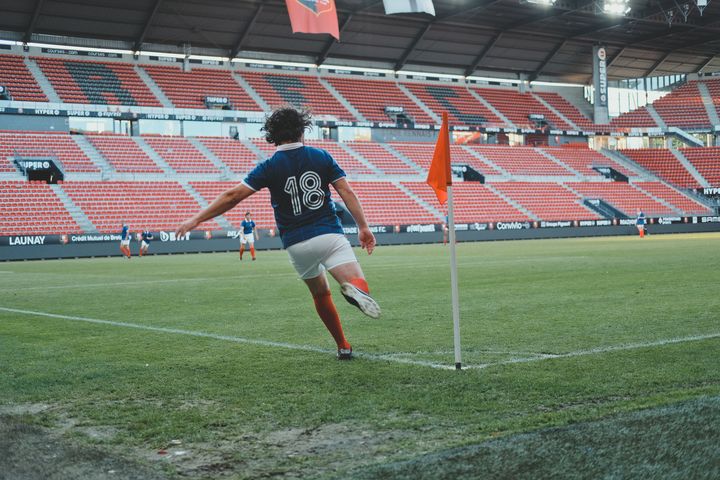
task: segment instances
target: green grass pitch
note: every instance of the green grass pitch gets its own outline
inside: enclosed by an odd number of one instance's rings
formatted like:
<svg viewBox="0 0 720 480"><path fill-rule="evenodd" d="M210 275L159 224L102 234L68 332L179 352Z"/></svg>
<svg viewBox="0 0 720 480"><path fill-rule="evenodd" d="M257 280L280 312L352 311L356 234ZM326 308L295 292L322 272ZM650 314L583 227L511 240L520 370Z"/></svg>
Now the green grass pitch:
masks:
<svg viewBox="0 0 720 480"><path fill-rule="evenodd" d="M258 252L258 262L238 261L236 253L8 263L0 263L0 452L0 472L24 478L48 478L48 468L69 478L720 478L720 294L720 234L677 235L458 244L464 371L454 371L448 249L440 245L379 247L372 256L357 252L383 316L371 321L344 302L333 284L336 302L348 337L359 357L350 362L336 362L331 337L315 314L309 294L293 272L285 252Z"/></svg>

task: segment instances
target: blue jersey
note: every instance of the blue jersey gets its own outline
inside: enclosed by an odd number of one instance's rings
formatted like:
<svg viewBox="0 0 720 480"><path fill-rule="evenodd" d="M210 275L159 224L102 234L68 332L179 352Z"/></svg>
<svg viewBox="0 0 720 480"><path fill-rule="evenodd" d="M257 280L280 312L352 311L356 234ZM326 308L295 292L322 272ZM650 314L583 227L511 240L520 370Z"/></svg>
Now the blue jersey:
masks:
<svg viewBox="0 0 720 480"><path fill-rule="evenodd" d="M636 225L645 225L646 221L644 213L641 212L638 216L636 221Z"/></svg>
<svg viewBox="0 0 720 480"><path fill-rule="evenodd" d="M244 220L241 223L241 225L243 230L243 234L247 235L253 233L253 232L255 228L255 222L251 220L250 221Z"/></svg>
<svg viewBox="0 0 720 480"><path fill-rule="evenodd" d="M154 238L153 234L149 231L143 231L141 236L143 241L149 244Z"/></svg>
<svg viewBox="0 0 720 480"><path fill-rule="evenodd" d="M126 225L125 224L122 228L121 237L122 240L128 240L129 238L129 227Z"/></svg>
<svg viewBox="0 0 720 480"><path fill-rule="evenodd" d="M328 185L346 176L344 172L326 150L304 146L300 143L281 145L273 156L257 165L242 182L256 192L266 187L270 190L271 200L277 226L285 248L316 236L343 232Z"/></svg>

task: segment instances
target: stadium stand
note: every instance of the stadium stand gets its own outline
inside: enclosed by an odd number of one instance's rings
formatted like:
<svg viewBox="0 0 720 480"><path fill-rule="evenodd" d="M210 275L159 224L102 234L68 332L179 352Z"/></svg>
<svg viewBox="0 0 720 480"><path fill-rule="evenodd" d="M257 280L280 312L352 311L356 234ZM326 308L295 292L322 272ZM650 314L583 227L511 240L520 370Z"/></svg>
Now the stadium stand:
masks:
<svg viewBox="0 0 720 480"><path fill-rule="evenodd" d="M383 172L390 175L394 174L407 175L418 174L417 170L408 165L385 149L381 144L369 142L359 142L348 142L346 145Z"/></svg>
<svg viewBox="0 0 720 480"><path fill-rule="evenodd" d="M569 176L574 174L565 168L554 162L542 154L536 149L531 147L519 146L509 147L503 146L481 145L483 146L472 145L471 148L496 165L513 175L552 176Z"/></svg>
<svg viewBox="0 0 720 480"><path fill-rule="evenodd" d="M0 203L3 213L0 217L0 235L46 234L67 233L80 233L81 229L77 224L48 184L41 182L9 181L0 181Z"/></svg>
<svg viewBox="0 0 720 480"><path fill-rule="evenodd" d="M542 92L538 91L534 93L555 109L562 114L582 130L592 131L597 127L603 127L607 128L607 126L603 126L595 125L593 121L587 117L574 105L557 93L551 92Z"/></svg>
<svg viewBox="0 0 720 480"><path fill-rule="evenodd" d="M227 138L209 137L198 137L202 144L206 147L235 173L247 173L254 167L259 159L255 153L253 152L240 141Z"/></svg>
<svg viewBox="0 0 720 480"><path fill-rule="evenodd" d="M325 79L369 121L382 122L388 122L392 120L385 112L385 107L389 106L402 107L404 111L415 123L424 124L435 124L434 120L427 115L424 111L391 81L373 80L360 80L348 78L326 77Z"/></svg>
<svg viewBox="0 0 720 480"><path fill-rule="evenodd" d="M708 117L707 112L702 101L701 95L696 82L689 82L675 89L669 94L655 101L653 106L657 112L668 126L674 126L685 129L708 127L711 123Z"/></svg>
<svg viewBox="0 0 720 480"><path fill-rule="evenodd" d="M269 105L274 108L288 104L300 107L307 107L313 112L314 116L327 116L334 117L340 120L353 121L357 119L319 82L318 77L245 71L239 73L262 98Z"/></svg>
<svg viewBox="0 0 720 480"><path fill-rule="evenodd" d="M160 102L153 94L134 70L132 65L128 63L112 62L79 61L44 57L33 57L58 94L65 103L72 103L106 105L148 106L161 107Z"/></svg>
<svg viewBox="0 0 720 480"><path fill-rule="evenodd" d="M73 181L64 183L62 188L70 197L75 204L81 208L101 234L118 232L123 222L128 224L133 232L145 229L173 231L182 222L198 211L200 206L178 182L145 182L141 181L125 182L112 181L102 182L83 182ZM219 225L214 220L201 224L200 228L219 229Z"/></svg>
<svg viewBox="0 0 720 480"><path fill-rule="evenodd" d="M7 87L13 100L18 101L47 102L48 98L37 83L25 64L23 57L12 55L0 55L0 85Z"/></svg>
<svg viewBox="0 0 720 480"><path fill-rule="evenodd" d="M654 196L660 198L669 203L686 214L708 215L713 212L707 207L689 198L680 192L660 182L635 182L633 185Z"/></svg>
<svg viewBox="0 0 720 480"><path fill-rule="evenodd" d="M202 109L206 108L205 99L208 96L226 97L230 100L233 110L246 111L261 111L260 107L235 80L229 70L194 68L189 72L183 72L180 67L166 66L154 66L144 65L143 68L171 101L176 108L191 108Z"/></svg>
<svg viewBox="0 0 720 480"><path fill-rule="evenodd" d="M245 212L250 211L255 222L258 228L264 229L275 228L274 214L270 204L270 198L269 191L265 189L254 194L247 199L243 201L241 207L237 208L225 213L223 217L230 222L234 228L241 228L241 223L244 219ZM228 189L237 185L237 182L190 182L191 186L208 202L212 202L219 194Z"/></svg>
<svg viewBox="0 0 720 480"><path fill-rule="evenodd" d="M637 175L611 159L594 150L589 149L585 143L578 146L574 144L569 144L562 147L543 147L542 150L585 176L593 177L600 174L591 167L611 167L620 173L629 177Z"/></svg>
<svg viewBox="0 0 720 480"><path fill-rule="evenodd" d="M583 198L599 198L604 200L608 203L628 216L633 217L638 209L642 210L647 216L660 215L666 216L678 214L674 210L660 203L647 194L637 189L631 184L620 182L604 182L600 183L588 182L574 182L565 184L576 192Z"/></svg>
<svg viewBox="0 0 720 480"><path fill-rule="evenodd" d="M306 145L324 149L328 151L348 175L359 175L374 174L374 172L343 148L337 142L321 140L306 140Z"/></svg>
<svg viewBox="0 0 720 480"><path fill-rule="evenodd" d="M717 114L720 115L720 79L708 79L703 81L707 88L709 92L710 96L712 100L713 106Z"/></svg>
<svg viewBox="0 0 720 480"><path fill-rule="evenodd" d="M588 220L601 218L598 214L584 206L579 196L565 188L561 184L544 182L540 183L520 182L504 182L502 183L493 183L492 187L521 205L541 220Z"/></svg>
<svg viewBox="0 0 720 480"><path fill-rule="evenodd" d="M482 184L467 182L462 182L453 185L453 192L455 200L455 218L458 223L509 221L530 221L528 215L522 212ZM440 205L433 191L421 182L403 182L402 185L429 204L442 212L446 212L446 207Z"/></svg>
<svg viewBox="0 0 720 480"><path fill-rule="evenodd" d="M624 155L648 170L655 173L660 177L669 182L681 187L691 188L695 188L700 186L696 179L692 176L672 152L665 149L628 149L619 151Z"/></svg>
<svg viewBox="0 0 720 480"><path fill-rule="evenodd" d="M474 88L477 93L499 111L519 128L530 128L534 127L534 122L529 119L529 116L535 114L543 115L545 119L551 126L551 128L565 130L573 130L573 127L543 105L529 93L521 93L514 91L504 89Z"/></svg>
<svg viewBox="0 0 720 480"><path fill-rule="evenodd" d="M703 148L686 148L681 150L685 157L689 160L702 176L706 180L713 186L720 186L720 147L707 147Z"/></svg>
<svg viewBox="0 0 720 480"><path fill-rule="evenodd" d="M470 94L468 90L463 87L448 85L409 83L402 84L440 117L444 111L448 112L449 121L456 124L465 125L480 125L488 127L497 127L506 126L504 122L488 108Z"/></svg>
<svg viewBox="0 0 720 480"><path fill-rule="evenodd" d="M163 173L163 171L137 144L132 138L120 135L104 135L86 135L86 137L93 146L113 167L116 171L126 173Z"/></svg>
<svg viewBox="0 0 720 480"><path fill-rule="evenodd" d="M0 157L7 158L18 154L25 157L40 157L47 156L59 159L65 172L99 172L100 170L84 153L68 133L58 132L48 132L36 133L8 131L0 133ZM15 170L10 162L10 170L3 163L0 169L7 171Z"/></svg>
<svg viewBox="0 0 720 480"><path fill-rule="evenodd" d="M386 181L376 182L351 182L353 189L362 203L368 222L373 225L427 224L436 223L440 220L425 208L410 198L394 184Z"/></svg>
<svg viewBox="0 0 720 480"><path fill-rule="evenodd" d="M610 120L610 128L613 130L625 130L635 128L657 128L659 127L645 107L641 107L630 111Z"/></svg>
<svg viewBox="0 0 720 480"><path fill-rule="evenodd" d="M194 146L185 137L159 136L143 136L144 141L174 169L178 173L202 173L215 174L219 173L218 168Z"/></svg>

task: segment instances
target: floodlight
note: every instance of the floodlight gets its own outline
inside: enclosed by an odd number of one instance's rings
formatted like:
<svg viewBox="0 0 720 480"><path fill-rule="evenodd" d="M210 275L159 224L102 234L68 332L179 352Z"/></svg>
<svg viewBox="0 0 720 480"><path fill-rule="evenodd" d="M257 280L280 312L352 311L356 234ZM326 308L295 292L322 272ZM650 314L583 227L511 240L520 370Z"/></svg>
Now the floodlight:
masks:
<svg viewBox="0 0 720 480"><path fill-rule="evenodd" d="M557 0L525 0L527 4L528 3L531 4L535 4L545 6L551 6L555 4Z"/></svg>
<svg viewBox="0 0 720 480"><path fill-rule="evenodd" d="M604 0L603 7L604 13L611 15L625 15L630 12L631 8L629 5L629 0Z"/></svg>

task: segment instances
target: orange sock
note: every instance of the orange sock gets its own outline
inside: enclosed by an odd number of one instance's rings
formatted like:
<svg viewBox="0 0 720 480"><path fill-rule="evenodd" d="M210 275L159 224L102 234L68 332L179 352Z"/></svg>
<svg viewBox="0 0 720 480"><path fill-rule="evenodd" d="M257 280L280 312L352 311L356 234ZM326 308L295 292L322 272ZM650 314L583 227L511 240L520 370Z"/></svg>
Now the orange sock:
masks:
<svg viewBox="0 0 720 480"><path fill-rule="evenodd" d="M256 258L254 246L255 245L251 245L250 248L251 255L254 260Z"/></svg>
<svg viewBox="0 0 720 480"><path fill-rule="evenodd" d="M644 238L644 229L643 229L639 231L640 235L640 238Z"/></svg>
<svg viewBox="0 0 720 480"><path fill-rule="evenodd" d="M242 259L244 251L244 246L241 246L239 253L240 259Z"/></svg>
<svg viewBox="0 0 720 480"><path fill-rule="evenodd" d="M351 280L348 282L350 283L356 287L364 292L369 294L369 287L367 281L363 278L358 277Z"/></svg>
<svg viewBox="0 0 720 480"><path fill-rule="evenodd" d="M319 295L313 297L317 313L334 339L338 348L342 348L344 349L351 348L344 335L339 316L329 291L327 293Z"/></svg>

